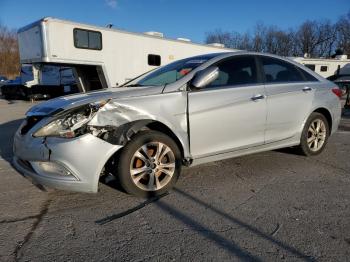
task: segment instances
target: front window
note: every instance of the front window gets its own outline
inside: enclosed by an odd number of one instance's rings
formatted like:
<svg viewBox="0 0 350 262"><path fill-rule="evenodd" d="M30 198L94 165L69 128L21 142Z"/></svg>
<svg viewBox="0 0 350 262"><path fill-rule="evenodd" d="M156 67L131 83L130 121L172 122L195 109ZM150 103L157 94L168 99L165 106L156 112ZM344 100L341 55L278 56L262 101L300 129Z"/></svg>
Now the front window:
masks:
<svg viewBox="0 0 350 262"><path fill-rule="evenodd" d="M219 69L219 75L217 79L207 86L207 88L218 87L235 86L239 86L251 84L258 84L256 65L254 56L237 56L239 57L234 57L223 61L218 63L217 66Z"/></svg>
<svg viewBox="0 0 350 262"><path fill-rule="evenodd" d="M196 68L215 56L216 55L205 55L183 59L172 63L150 72L129 82L124 85L126 86L160 86L170 84L175 82L183 77Z"/></svg>

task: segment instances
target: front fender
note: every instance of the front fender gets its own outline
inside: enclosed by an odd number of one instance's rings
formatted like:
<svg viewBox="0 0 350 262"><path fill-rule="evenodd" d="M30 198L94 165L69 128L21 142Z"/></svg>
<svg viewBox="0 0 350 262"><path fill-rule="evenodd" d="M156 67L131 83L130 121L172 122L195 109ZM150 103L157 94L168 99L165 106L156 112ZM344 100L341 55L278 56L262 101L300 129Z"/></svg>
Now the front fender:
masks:
<svg viewBox="0 0 350 262"><path fill-rule="evenodd" d="M123 145L133 133L137 132L144 127L152 123L158 123L165 126L178 140L181 144L184 153L184 157L190 157L187 129L187 117L184 106L183 112L177 113L174 114L172 108L167 107L163 109L155 108L156 102L154 101L150 101L148 97L144 97L142 101L145 105L139 104L135 104L135 100L121 101L111 101L98 111L89 123L88 125L98 127L114 127L116 131L114 137L117 137L117 141L114 141L114 143ZM167 94L162 97L169 97ZM144 103L148 101L151 103ZM173 99L171 99L174 104Z"/></svg>

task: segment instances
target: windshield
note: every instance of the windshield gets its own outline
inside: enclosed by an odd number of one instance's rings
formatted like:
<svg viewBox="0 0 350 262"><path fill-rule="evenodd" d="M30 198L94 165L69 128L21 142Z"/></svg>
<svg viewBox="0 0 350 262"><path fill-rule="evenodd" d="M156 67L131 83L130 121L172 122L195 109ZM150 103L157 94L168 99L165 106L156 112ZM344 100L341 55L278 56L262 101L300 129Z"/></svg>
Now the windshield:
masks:
<svg viewBox="0 0 350 262"><path fill-rule="evenodd" d="M143 75L125 84L125 86L160 86L169 84L174 82L180 79L196 68L217 55L218 54L210 54L208 55L198 56L179 60Z"/></svg>

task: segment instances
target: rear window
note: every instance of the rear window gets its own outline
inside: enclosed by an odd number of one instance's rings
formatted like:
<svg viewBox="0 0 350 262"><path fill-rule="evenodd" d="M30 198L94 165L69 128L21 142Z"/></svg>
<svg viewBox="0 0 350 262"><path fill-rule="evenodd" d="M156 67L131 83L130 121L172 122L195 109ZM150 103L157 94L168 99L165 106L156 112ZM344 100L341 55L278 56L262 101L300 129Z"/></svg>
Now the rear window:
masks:
<svg viewBox="0 0 350 262"><path fill-rule="evenodd" d="M85 49L98 50L102 50L102 36L101 32L83 29L74 28L73 32L74 38L74 46L77 48Z"/></svg>
<svg viewBox="0 0 350 262"><path fill-rule="evenodd" d="M292 64L282 60L270 57L261 57L263 69L264 70L265 78L266 83L275 83L296 82L300 82L305 81L303 76L296 66Z"/></svg>

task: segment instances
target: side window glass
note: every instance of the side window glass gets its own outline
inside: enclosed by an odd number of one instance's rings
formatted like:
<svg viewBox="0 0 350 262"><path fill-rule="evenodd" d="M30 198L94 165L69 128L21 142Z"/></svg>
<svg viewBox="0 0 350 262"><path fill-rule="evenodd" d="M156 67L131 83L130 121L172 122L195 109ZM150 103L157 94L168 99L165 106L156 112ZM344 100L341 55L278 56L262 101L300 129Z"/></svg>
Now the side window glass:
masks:
<svg viewBox="0 0 350 262"><path fill-rule="evenodd" d="M307 81L314 82L319 81L318 79L307 72L303 70L301 70L301 71L303 75L306 80Z"/></svg>
<svg viewBox="0 0 350 262"><path fill-rule="evenodd" d="M217 65L219 69L219 75L217 79L206 88L230 86L236 86L250 84L257 84L257 72L256 67L255 60L253 56L243 56L241 57L235 57L231 59L220 62Z"/></svg>
<svg viewBox="0 0 350 262"><path fill-rule="evenodd" d="M161 64L161 57L160 55L150 54L148 56L148 65L153 66L160 66Z"/></svg>
<svg viewBox="0 0 350 262"><path fill-rule="evenodd" d="M302 75L299 71L294 65L284 61L278 59L267 57L261 57L263 69L265 76L266 83L273 83L294 82L298 82L305 81Z"/></svg>
<svg viewBox="0 0 350 262"><path fill-rule="evenodd" d="M321 66L320 69L321 72L327 72L328 68L328 66Z"/></svg>
<svg viewBox="0 0 350 262"><path fill-rule="evenodd" d="M96 50L102 50L102 36L101 32L82 29L74 28L73 32L74 42L74 46L77 48L87 49Z"/></svg>
<svg viewBox="0 0 350 262"><path fill-rule="evenodd" d="M76 47L83 48L87 48L89 47L88 42L89 44L88 37L88 31L78 30L76 30L74 35L75 43Z"/></svg>
<svg viewBox="0 0 350 262"><path fill-rule="evenodd" d="M102 49L101 42L101 33L97 32L89 32L89 47L90 49L94 49L98 50Z"/></svg>

